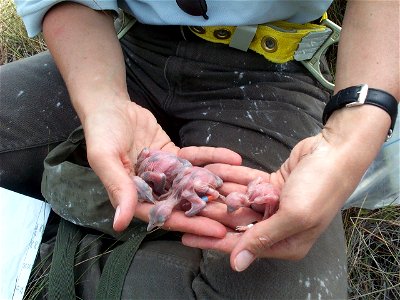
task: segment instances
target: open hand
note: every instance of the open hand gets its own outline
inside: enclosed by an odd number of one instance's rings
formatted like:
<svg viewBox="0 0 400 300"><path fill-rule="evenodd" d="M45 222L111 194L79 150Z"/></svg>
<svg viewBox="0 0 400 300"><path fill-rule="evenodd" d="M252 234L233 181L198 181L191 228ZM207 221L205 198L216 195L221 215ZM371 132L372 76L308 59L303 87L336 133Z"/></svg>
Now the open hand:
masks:
<svg viewBox="0 0 400 300"><path fill-rule="evenodd" d="M269 218L258 223L243 233L235 233L231 224L238 225L223 207L214 210L211 215L208 210L201 212L203 216L212 217L227 226L228 233L223 239L203 237L198 235L189 234L183 235L183 243L189 246L207 249L214 249L226 252L231 254L231 267L237 271L243 271L257 258L265 257L292 260L304 258L316 240L332 220L355 187L363 173L363 168L357 167L357 154L349 152L348 146L338 147L328 142L324 135L321 134L301 141L292 151L290 156L277 172L269 174L256 170L240 166L230 166L219 164L211 165L207 167L225 181L221 192L226 193L237 190L245 190L247 184L257 176L262 176L266 182L270 182L282 191L278 212Z"/></svg>
<svg viewBox="0 0 400 300"><path fill-rule="evenodd" d="M137 217L145 221L149 220L147 216L151 206L147 204L137 204L137 193L131 178L133 174L136 159L141 150L146 147L170 152L188 160L195 165L200 165L216 162L234 164L241 164L241 157L232 151L222 148L200 147L190 147L179 149L170 139L158 123L150 111L130 101L121 101L101 104L85 118L84 127L89 163L104 185L108 193L111 202L116 209L113 228L117 231L122 231L128 226L136 212ZM172 219L163 226L168 229L220 237L225 235L226 230L219 222L204 217L188 218L184 216L182 212L174 212L170 219Z"/></svg>

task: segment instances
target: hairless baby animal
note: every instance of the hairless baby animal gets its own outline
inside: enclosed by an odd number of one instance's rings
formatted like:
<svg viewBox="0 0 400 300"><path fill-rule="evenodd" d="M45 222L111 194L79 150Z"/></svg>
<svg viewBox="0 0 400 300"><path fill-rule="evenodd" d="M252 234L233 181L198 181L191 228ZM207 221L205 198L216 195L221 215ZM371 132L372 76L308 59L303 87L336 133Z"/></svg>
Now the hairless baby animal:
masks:
<svg viewBox="0 0 400 300"><path fill-rule="evenodd" d="M251 181L248 185L246 193L234 192L228 194L225 200L227 207L228 212L232 212L236 210L241 207L260 206L264 206L264 214L263 219L267 219L276 212L279 206L279 190L275 188L272 184L264 182L260 176ZM252 224L245 226L239 226L235 229L241 231L248 229Z"/></svg>
<svg viewBox="0 0 400 300"><path fill-rule="evenodd" d="M203 209L206 205L206 200L219 198L220 194L216 189L222 185L222 180L217 176L206 169L192 166L190 162L167 152L145 148L139 154L135 169L137 175L132 177L137 189L139 201L146 201L156 204L150 211L148 229L149 231L156 227L163 225L172 212L173 208L182 202L188 201L191 205L190 209L184 213L188 216L193 216Z"/></svg>
<svg viewBox="0 0 400 300"><path fill-rule="evenodd" d="M138 157L135 169L135 173L151 186L156 195L159 196L166 193L171 187L173 181L177 175L185 169L192 166L190 162L184 159L178 157L174 154L159 150L152 150L145 147L140 153Z"/></svg>
<svg viewBox="0 0 400 300"><path fill-rule="evenodd" d="M192 216L198 213L205 207L208 200L214 200L220 198L227 204L228 212L234 211L241 207L248 207L254 205L265 205L264 219L268 218L278 209L279 199L279 191L271 184L263 182L261 177L259 177L249 183L246 193L232 192L226 198L219 194L217 190L223 183L222 179L208 170L200 167L192 166L190 162L184 159L178 157L173 154L159 150L155 150L144 148L139 155L137 161L135 168L136 176L132 177L134 184L136 185L139 201L146 201L155 204L150 211L149 218L149 223L147 229L149 231L156 227L162 226L171 214L173 209L179 204L189 202L191 208L185 212L185 215ZM249 226L239 226L237 230L246 230Z"/></svg>
<svg viewBox="0 0 400 300"><path fill-rule="evenodd" d="M192 166L184 169L173 181L171 189L164 195L160 199L150 211L150 215L149 224L147 229L150 230L158 226L162 226L171 213L173 208L184 201L190 202L191 206L189 210L185 212L185 216L192 216L198 213L206 206L206 202L203 197L207 197L207 199L216 199L220 197L219 193L216 189L222 186L223 181L217 176L206 169L199 167Z"/></svg>

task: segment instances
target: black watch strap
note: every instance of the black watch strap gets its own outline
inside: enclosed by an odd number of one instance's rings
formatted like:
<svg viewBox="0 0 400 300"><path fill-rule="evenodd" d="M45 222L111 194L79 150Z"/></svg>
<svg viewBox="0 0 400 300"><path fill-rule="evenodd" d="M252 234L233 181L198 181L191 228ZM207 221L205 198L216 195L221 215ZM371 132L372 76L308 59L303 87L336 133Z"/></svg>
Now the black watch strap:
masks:
<svg viewBox="0 0 400 300"><path fill-rule="evenodd" d="M367 84L363 84L358 86L353 86L342 90L332 96L330 100L325 107L323 114L322 120L324 125L334 111L344 107L350 107L368 104L376 106L386 111L390 115L391 119L391 126L388 135L388 139L392 135L396 120L398 111L398 103L394 97L388 93L384 91L377 89L369 88Z"/></svg>

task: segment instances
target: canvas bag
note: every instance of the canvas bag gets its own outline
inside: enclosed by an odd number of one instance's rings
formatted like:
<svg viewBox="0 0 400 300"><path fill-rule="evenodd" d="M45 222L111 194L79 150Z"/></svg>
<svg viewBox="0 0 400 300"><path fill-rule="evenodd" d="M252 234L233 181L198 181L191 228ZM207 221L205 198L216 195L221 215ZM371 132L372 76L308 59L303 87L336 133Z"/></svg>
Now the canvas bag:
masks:
<svg viewBox="0 0 400 300"><path fill-rule="evenodd" d="M87 255L81 255L83 245L95 242L99 249L108 249L106 256L95 252L92 256L98 256L105 261L102 265L99 276L95 276L90 284L96 286L96 299L120 299L124 284L124 280L136 251L145 238L150 240L164 234L164 231L160 230L150 234L146 231L147 224L137 219L133 220L127 230L122 233L115 232L112 228L114 209L111 204L105 188L93 170L89 167L86 157L86 147L83 129L79 127L71 133L67 140L56 147L48 154L44 162L44 171L42 179L42 194L52 207L53 211L61 217L55 240L47 246L47 252L52 252L52 257L48 273L47 294L48 299L76 299L75 288L77 284L77 265L83 267L79 261L87 261Z"/></svg>

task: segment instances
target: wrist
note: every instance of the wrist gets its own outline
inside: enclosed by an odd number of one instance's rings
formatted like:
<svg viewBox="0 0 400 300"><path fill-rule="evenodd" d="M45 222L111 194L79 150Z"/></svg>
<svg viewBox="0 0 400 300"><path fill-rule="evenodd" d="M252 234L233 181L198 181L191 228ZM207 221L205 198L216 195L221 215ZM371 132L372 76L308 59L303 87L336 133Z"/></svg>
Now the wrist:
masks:
<svg viewBox="0 0 400 300"><path fill-rule="evenodd" d="M379 108L369 105L364 106L342 109L335 111L329 119L322 131L322 135L328 146L329 151L325 155L325 159L330 160L330 165L333 169L338 170L335 174L343 178L332 178L332 180L342 180L344 186L347 186L349 192L353 191L360 180L379 152L387 136L387 133L390 126L390 119L387 113Z"/></svg>
<svg viewBox="0 0 400 300"><path fill-rule="evenodd" d="M83 125L86 119L91 115L96 113L98 111L102 111L111 110L121 105L125 106L127 103L131 102L130 98L127 92L120 91L115 89L109 88L104 87L99 89L85 89L74 95L71 95L71 100L74 107Z"/></svg>
<svg viewBox="0 0 400 300"><path fill-rule="evenodd" d="M398 102L391 94L379 89L369 88L367 84L360 84L362 85L353 86L340 90L331 97L324 110L322 120L324 125L330 117L336 110L367 105L372 105L381 109L387 113L391 119L390 129L388 130L387 139L389 139L393 132L397 116L398 106Z"/></svg>
<svg viewBox="0 0 400 300"><path fill-rule="evenodd" d="M357 160L363 160L368 165L375 158L386 138L391 122L389 115L383 110L377 107L370 105L364 105L362 106L340 109L334 112L328 120L323 129L322 134L329 144L338 149L341 149L346 157L352 156Z"/></svg>

